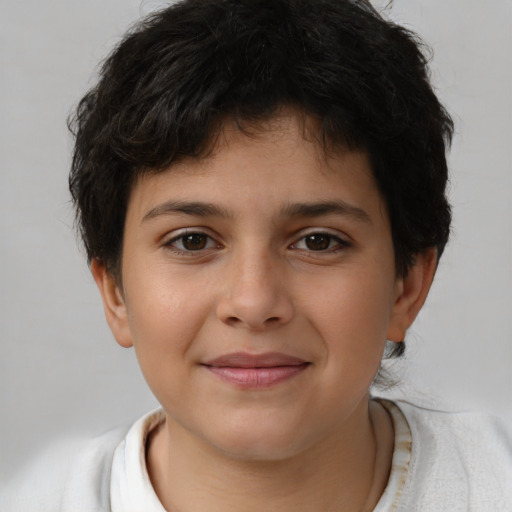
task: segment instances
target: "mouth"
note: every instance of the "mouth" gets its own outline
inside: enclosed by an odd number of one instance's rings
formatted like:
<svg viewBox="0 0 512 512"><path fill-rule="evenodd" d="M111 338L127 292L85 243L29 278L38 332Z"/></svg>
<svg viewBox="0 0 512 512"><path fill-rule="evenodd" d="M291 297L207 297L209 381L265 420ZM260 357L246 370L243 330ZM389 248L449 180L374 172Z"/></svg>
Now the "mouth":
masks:
<svg viewBox="0 0 512 512"><path fill-rule="evenodd" d="M274 352L256 355L244 353L235 353L227 354L206 362L201 365L221 379L242 388L256 389L269 387L296 377L307 369L311 363L299 358L285 354Z"/></svg>

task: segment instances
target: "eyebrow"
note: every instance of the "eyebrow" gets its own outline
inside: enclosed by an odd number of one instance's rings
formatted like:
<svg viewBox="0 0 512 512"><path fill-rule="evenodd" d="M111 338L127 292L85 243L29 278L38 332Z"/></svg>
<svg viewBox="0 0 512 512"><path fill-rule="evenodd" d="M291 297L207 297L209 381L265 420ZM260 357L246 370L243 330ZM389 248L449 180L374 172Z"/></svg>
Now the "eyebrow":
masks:
<svg viewBox="0 0 512 512"><path fill-rule="evenodd" d="M282 211L283 216L295 217L315 217L333 214L351 217L355 220L371 224L371 219L368 213L364 210L343 201L336 200L332 201L328 201L305 203L294 203L287 205Z"/></svg>
<svg viewBox="0 0 512 512"><path fill-rule="evenodd" d="M336 200L332 201L290 203L281 210L281 215L287 217L308 217L310 218L333 214L347 216L361 222L371 223L371 219L366 211L343 201ZM143 217L142 222L149 220L162 215L170 215L178 213L200 217L211 217L232 218L233 214L228 210L220 207L212 203L169 200L149 210Z"/></svg>
<svg viewBox="0 0 512 512"><path fill-rule="evenodd" d="M153 208L146 213L141 221L143 222L162 215L174 214L179 213L201 217L212 217L210 216L226 218L233 216L229 211L211 203L169 200Z"/></svg>

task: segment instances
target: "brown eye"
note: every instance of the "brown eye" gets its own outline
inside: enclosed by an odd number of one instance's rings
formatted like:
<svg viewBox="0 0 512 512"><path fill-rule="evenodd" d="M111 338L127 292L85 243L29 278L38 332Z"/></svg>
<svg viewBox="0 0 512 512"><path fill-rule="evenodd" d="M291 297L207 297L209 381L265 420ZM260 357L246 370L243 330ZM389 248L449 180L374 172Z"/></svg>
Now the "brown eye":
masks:
<svg viewBox="0 0 512 512"><path fill-rule="evenodd" d="M192 233L181 237L182 244L184 249L191 251L195 251L204 249L207 245L208 241L208 237L206 235L199 233Z"/></svg>
<svg viewBox="0 0 512 512"><path fill-rule="evenodd" d="M307 249L314 251L320 251L328 249L331 245L332 237L328 235L319 233L315 234L309 235L304 238L304 242Z"/></svg>
<svg viewBox="0 0 512 512"><path fill-rule="evenodd" d="M350 242L338 236L328 233L319 231L309 233L297 240L291 247L292 249L304 251L316 252L330 254L346 249L352 246Z"/></svg>
<svg viewBox="0 0 512 512"><path fill-rule="evenodd" d="M197 252L217 247L215 240L205 233L197 232L190 232L188 233L179 235L165 244L166 247L185 253L190 252Z"/></svg>

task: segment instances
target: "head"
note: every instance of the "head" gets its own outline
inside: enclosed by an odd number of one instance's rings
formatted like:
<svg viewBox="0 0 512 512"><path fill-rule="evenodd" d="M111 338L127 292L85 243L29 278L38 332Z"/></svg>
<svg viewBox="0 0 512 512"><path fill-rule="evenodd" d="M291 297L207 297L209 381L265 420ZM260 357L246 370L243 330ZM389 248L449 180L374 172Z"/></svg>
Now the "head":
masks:
<svg viewBox="0 0 512 512"><path fill-rule="evenodd" d="M122 254L127 208L134 186L144 177L172 171L173 167L188 159L204 159L213 153L226 126L234 126L248 137L261 130L284 111L295 111L303 120L304 140L314 141L326 156L345 151L365 153L389 219L396 275L405 278L421 254L434 249L438 260L449 237L450 209L445 196L447 177L445 150L452 134L452 122L431 88L423 45L414 34L382 18L365 0L185 0L151 16L133 28L103 64L98 84L81 100L72 123L77 138L69 186L77 209L78 223L89 261L99 261L123 288Z"/></svg>

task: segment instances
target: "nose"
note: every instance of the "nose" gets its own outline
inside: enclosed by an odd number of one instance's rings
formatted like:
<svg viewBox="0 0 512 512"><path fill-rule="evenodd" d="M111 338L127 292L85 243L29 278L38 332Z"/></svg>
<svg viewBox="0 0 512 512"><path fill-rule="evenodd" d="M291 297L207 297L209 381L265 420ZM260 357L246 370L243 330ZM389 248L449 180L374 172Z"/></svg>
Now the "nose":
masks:
<svg viewBox="0 0 512 512"><path fill-rule="evenodd" d="M285 325L293 318L294 312L291 291L287 285L287 277L276 258L272 259L267 253L257 255L252 251L252 255L241 254L229 262L229 269L223 277L222 295L217 305L217 316L223 323L235 327L242 327L255 331L264 331Z"/></svg>

